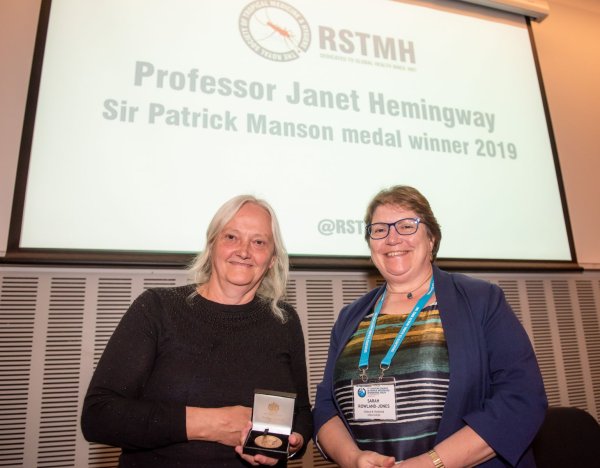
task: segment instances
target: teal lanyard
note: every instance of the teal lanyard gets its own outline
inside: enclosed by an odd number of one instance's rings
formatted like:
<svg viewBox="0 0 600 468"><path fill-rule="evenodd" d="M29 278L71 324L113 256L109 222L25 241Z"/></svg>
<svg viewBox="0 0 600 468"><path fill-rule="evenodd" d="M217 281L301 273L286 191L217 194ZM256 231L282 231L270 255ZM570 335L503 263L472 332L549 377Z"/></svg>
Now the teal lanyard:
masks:
<svg viewBox="0 0 600 468"><path fill-rule="evenodd" d="M383 373L389 368L393 358L404 339L420 312L430 299L434 291L434 280L432 275L428 291L421 297L408 316L397 335L393 343L387 352L380 364L381 373L379 377L380 381L383 377ZM369 365L370 350L378 316L381 310L386 294L385 290L376 305L373 315L363 343L359 363L360 376L363 381L367 381L367 376L366 372Z"/></svg>

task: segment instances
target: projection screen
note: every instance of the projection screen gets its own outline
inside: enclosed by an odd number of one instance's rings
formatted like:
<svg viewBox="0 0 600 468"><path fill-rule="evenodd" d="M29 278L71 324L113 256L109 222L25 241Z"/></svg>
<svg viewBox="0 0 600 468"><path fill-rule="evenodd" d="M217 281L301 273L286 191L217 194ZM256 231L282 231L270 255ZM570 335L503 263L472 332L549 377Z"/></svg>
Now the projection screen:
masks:
<svg viewBox="0 0 600 468"><path fill-rule="evenodd" d="M453 2L410 2L379 0L276 1L218 0L63 0L52 2L46 24L40 28L46 46L37 58L40 78L27 111L31 132L24 134L28 171L21 186L22 221L10 231L17 232L19 250L192 253L202 249L205 230L217 207L236 194L249 193L268 200L277 212L288 251L295 257L367 258L363 217L368 200L381 188L402 183L416 187L428 198L443 230L440 258L570 262L573 257L561 185L527 21L522 17Z"/></svg>

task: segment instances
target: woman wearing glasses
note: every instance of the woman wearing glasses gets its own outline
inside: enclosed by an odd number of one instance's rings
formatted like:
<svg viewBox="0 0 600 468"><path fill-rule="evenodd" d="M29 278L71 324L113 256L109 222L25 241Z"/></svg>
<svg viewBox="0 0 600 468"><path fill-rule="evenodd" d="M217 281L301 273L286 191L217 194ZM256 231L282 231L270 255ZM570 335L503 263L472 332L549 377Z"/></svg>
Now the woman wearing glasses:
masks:
<svg viewBox="0 0 600 468"><path fill-rule="evenodd" d="M427 200L416 189L406 186L396 186L380 192L369 204L366 215L366 237L373 261L386 283L344 308L332 330L330 349L323 379L318 388L313 412L317 443L323 454L343 467L389 467L399 462L404 467L462 467L478 465L488 467L514 466L523 467L535 466L529 447L543 420L547 403L540 371L528 336L508 304L500 287L465 275L445 273L434 265L441 238L441 230Z"/></svg>

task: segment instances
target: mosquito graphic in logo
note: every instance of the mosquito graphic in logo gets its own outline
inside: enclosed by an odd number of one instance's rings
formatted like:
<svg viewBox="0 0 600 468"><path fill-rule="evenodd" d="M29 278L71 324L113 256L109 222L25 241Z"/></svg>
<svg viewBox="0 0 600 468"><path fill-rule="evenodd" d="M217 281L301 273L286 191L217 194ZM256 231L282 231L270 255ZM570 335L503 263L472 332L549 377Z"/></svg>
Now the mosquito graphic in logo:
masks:
<svg viewBox="0 0 600 468"><path fill-rule="evenodd" d="M255 52L264 58L275 61L288 61L297 59L307 50L310 43L311 36L308 24L300 12L290 5L279 1L256 1L247 5L240 15L239 26L242 37L248 46Z"/></svg>

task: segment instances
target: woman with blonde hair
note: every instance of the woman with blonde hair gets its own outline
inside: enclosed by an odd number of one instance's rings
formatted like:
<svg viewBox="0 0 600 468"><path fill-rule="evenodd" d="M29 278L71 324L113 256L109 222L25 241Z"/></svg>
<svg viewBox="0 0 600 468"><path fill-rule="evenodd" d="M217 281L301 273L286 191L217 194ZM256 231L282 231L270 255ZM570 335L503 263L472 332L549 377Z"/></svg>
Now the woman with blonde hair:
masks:
<svg viewBox="0 0 600 468"><path fill-rule="evenodd" d="M239 467L262 464L275 465L279 461L264 455L245 455L240 444L251 426L251 408L256 388L296 394L294 425L289 440L289 456L302 456L312 432L303 335L299 318L292 306L282 301L285 292L288 270L288 258L274 212L267 202L248 195L242 195L229 200L217 212L207 230L206 249L198 255L191 268L194 283L179 287L150 289L140 295L126 313L109 341L92 379L84 403L81 425L87 440L122 447L119 467Z"/></svg>

